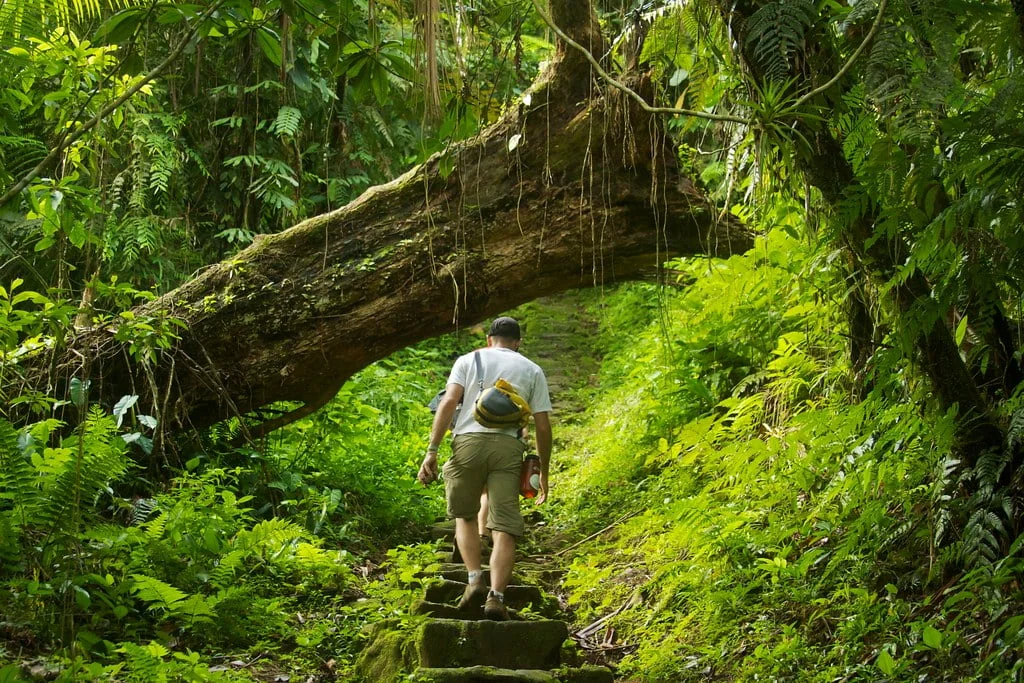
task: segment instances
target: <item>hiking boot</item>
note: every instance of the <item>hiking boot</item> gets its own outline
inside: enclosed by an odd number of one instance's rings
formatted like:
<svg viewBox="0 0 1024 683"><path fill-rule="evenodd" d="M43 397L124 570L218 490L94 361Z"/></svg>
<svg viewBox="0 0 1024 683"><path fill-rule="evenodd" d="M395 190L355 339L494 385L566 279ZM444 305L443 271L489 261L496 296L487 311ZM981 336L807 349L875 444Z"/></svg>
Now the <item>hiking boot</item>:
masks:
<svg viewBox="0 0 1024 683"><path fill-rule="evenodd" d="M488 595L484 607L484 615L486 619L497 621L505 621L510 619L509 614L503 602L493 595Z"/></svg>
<svg viewBox="0 0 1024 683"><path fill-rule="evenodd" d="M471 611L479 609L484 603L489 591L488 587L484 582L468 583L458 604L457 609L461 611Z"/></svg>

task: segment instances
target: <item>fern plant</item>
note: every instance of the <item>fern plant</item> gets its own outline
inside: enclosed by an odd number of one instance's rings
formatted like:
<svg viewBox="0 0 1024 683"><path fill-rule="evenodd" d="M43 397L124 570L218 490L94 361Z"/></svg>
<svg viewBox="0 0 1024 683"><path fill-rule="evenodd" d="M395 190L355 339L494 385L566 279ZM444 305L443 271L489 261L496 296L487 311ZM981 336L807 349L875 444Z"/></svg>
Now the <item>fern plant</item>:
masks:
<svg viewBox="0 0 1024 683"><path fill-rule="evenodd" d="M806 30L817 20L817 9L814 3L809 0L778 0L762 6L751 16L747 24L747 44L764 73L765 79L773 81L783 81L788 80L794 56L801 50Z"/></svg>

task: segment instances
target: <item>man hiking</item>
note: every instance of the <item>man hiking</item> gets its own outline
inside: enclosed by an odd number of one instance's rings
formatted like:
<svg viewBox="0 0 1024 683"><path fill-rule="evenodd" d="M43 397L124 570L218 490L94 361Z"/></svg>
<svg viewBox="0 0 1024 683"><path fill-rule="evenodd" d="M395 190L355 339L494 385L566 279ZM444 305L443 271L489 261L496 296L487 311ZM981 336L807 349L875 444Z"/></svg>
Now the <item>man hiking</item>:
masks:
<svg viewBox="0 0 1024 683"><path fill-rule="evenodd" d="M437 478L437 450L460 402L464 404L453 426L452 457L443 465L448 516L455 518L456 541L468 573L468 584L459 605L459 610L472 611L483 605L485 618L506 621L509 617L504 604L504 591L511 577L516 541L526 530L519 508L519 480L525 444L517 438L518 425L498 428L486 427L475 420L473 406L481 387L492 387L499 378L506 380L529 405L534 419L536 445L541 464L540 487L536 500L537 504L545 503L548 493L548 479L551 448L550 399L545 375L538 365L518 353L521 341L520 324L511 317L498 317L489 328L486 348L461 356L454 364L433 421L428 448L417 477L425 486ZM490 495L486 526L492 532L493 546L490 558L490 592L483 580L481 565L481 543L477 520L481 494L485 487Z"/></svg>

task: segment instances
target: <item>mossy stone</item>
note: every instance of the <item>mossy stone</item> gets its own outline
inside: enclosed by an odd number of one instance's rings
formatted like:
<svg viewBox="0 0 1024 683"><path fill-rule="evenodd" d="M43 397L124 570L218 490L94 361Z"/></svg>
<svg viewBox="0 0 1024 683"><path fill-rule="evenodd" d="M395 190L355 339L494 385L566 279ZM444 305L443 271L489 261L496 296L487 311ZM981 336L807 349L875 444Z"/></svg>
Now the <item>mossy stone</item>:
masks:
<svg viewBox="0 0 1024 683"><path fill-rule="evenodd" d="M417 665L417 654L414 634L397 628L399 624L398 620L385 620L372 625L368 630L370 636L367 645L356 660L356 670L362 680L372 683L391 683L397 680L405 673L412 670Z"/></svg>
<svg viewBox="0 0 1024 683"><path fill-rule="evenodd" d="M586 665L578 667L564 667L551 672L555 680L561 683L614 683L614 676L611 670L605 667L592 665Z"/></svg>
<svg viewBox="0 0 1024 683"><path fill-rule="evenodd" d="M486 665L511 669L550 669L559 666L561 644L569 636L565 623L560 621L466 621L435 619L423 624L416 634L421 666L431 668L453 668L480 665Z"/></svg>

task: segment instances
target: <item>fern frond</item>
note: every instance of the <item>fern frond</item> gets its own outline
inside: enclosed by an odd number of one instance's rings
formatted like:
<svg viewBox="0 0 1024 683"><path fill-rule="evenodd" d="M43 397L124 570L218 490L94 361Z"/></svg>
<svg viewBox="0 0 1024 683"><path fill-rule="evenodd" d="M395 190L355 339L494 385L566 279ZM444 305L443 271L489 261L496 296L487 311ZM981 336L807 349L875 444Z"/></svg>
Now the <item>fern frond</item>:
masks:
<svg viewBox="0 0 1024 683"><path fill-rule="evenodd" d="M815 4L807 0L779 0L759 8L750 18L747 25L746 47L753 46L753 56L760 66L767 80L776 81L784 81L790 78L791 57L798 49L803 40L807 28L815 22L817 15Z"/></svg>
<svg viewBox="0 0 1024 683"><path fill-rule="evenodd" d="M140 574L131 574L134 584L132 591L139 599L146 603L150 610L161 609L168 611L172 611L175 605L185 600L189 596L180 590L156 578Z"/></svg>
<svg viewBox="0 0 1024 683"><path fill-rule="evenodd" d="M134 679L139 680L157 681L166 679L165 665L163 658L169 654L169 650L161 644L153 642L145 646L141 646L130 642L124 642L118 650L125 655L126 664Z"/></svg>
<svg viewBox="0 0 1024 683"><path fill-rule="evenodd" d="M393 147L395 144L391 134L390 127L388 123L376 108L371 107L366 112L366 114L376 129L379 135L387 142L388 146Z"/></svg>
<svg viewBox="0 0 1024 683"><path fill-rule="evenodd" d="M297 108L285 105L280 108L276 118L271 125L271 131L279 137L295 137L298 133L301 127L302 115L301 111Z"/></svg>
<svg viewBox="0 0 1024 683"><path fill-rule="evenodd" d="M1007 442L1009 450L1013 451L1024 444L1024 407L1016 410L1012 415L1007 433Z"/></svg>
<svg viewBox="0 0 1024 683"><path fill-rule="evenodd" d="M152 514L158 504L155 498L140 498L133 501L129 523L133 526L141 526Z"/></svg>
<svg viewBox="0 0 1024 683"><path fill-rule="evenodd" d="M980 455L974 469L974 477L978 484L980 489L991 489L997 486L1000 477L1002 472L1009 462L1009 454L1002 450L989 450Z"/></svg>
<svg viewBox="0 0 1024 683"><path fill-rule="evenodd" d="M901 542L907 537L914 526L913 522L908 520L897 526L883 537L878 546L880 550L887 550L895 546Z"/></svg>
<svg viewBox="0 0 1024 683"><path fill-rule="evenodd" d="M284 546L305 537L305 530L297 524L280 518L275 518L259 522L252 529L239 531L233 540L235 547L244 550L268 549L274 551L278 551Z"/></svg>
<svg viewBox="0 0 1024 683"><path fill-rule="evenodd" d="M48 152L45 144L34 138L0 135L0 167L9 177L16 178L23 176L40 162Z"/></svg>
<svg viewBox="0 0 1024 683"><path fill-rule="evenodd" d="M223 589L232 585L234 579L238 569L241 565L247 553L242 550L233 550L220 557L217 565L210 573L210 584L219 589Z"/></svg>
<svg viewBox="0 0 1024 683"><path fill-rule="evenodd" d="M145 523L145 532L148 539L153 540L159 539L163 536L168 520L167 515L160 513L153 519Z"/></svg>
<svg viewBox="0 0 1024 683"><path fill-rule="evenodd" d="M18 444L18 433L7 420L0 419L0 510L11 508L31 497L37 492L37 479L35 469L28 458L26 458Z"/></svg>

